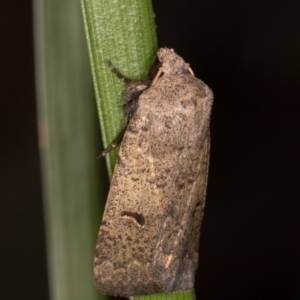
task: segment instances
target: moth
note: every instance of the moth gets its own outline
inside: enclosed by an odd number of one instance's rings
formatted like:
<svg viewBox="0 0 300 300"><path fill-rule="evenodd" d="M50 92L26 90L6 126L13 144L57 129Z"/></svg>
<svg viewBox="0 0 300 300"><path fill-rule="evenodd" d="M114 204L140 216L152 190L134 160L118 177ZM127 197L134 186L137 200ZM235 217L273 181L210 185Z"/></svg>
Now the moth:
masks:
<svg viewBox="0 0 300 300"><path fill-rule="evenodd" d="M94 282L99 291L105 294L128 297L132 296L192 289L198 262L198 249L200 230L205 202L209 160L210 138L209 124L213 99L212 91L205 83L195 77L189 65L171 49L161 47L157 53L155 62L149 72L150 80L138 81L131 81L125 77L109 63L111 70L128 85L122 104L127 123L115 168L98 237L94 262ZM117 137L113 144L102 152L102 157L116 145L121 138Z"/></svg>

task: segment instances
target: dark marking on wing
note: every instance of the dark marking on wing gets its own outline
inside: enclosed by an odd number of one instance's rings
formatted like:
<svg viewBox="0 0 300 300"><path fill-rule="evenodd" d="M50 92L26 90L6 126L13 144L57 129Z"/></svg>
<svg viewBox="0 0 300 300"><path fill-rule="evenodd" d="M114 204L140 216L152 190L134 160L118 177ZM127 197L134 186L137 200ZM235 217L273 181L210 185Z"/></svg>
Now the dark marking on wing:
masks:
<svg viewBox="0 0 300 300"><path fill-rule="evenodd" d="M141 214L140 214L133 212L124 211L121 213L121 217L125 217L132 218L141 226L143 226L145 223L145 219L143 215Z"/></svg>

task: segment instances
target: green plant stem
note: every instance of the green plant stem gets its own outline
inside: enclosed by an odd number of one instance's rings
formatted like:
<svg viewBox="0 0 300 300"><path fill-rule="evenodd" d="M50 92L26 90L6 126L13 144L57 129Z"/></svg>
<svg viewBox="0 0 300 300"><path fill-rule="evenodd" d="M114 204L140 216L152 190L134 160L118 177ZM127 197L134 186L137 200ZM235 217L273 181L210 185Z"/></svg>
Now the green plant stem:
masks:
<svg viewBox="0 0 300 300"><path fill-rule="evenodd" d="M153 10L150 0L82 0L82 5L89 51L94 84L103 141L105 147L119 134L124 127L124 118L121 108L121 100L125 87L123 83L111 72L106 63L106 59L110 59L115 67L125 76L132 79L146 79L148 71L157 50L157 40L156 36ZM193 289L192 291L167 294L155 294L146 296L132 297L129 299L150 300L195 300L195 295ZM111 178L114 166L118 151L118 148L106 156L108 172Z"/></svg>
<svg viewBox="0 0 300 300"><path fill-rule="evenodd" d="M101 129L103 142L105 147L113 140L124 127L124 118L121 108L121 100L125 86L110 70L105 61L109 58L118 70L119 69L126 77L133 79L140 79L147 78L147 73L157 50L157 42L151 0L82 0L82 5L91 64ZM111 177L118 150L117 149L106 156L107 166L110 178Z"/></svg>
<svg viewBox="0 0 300 300"><path fill-rule="evenodd" d="M95 300L104 298L96 291L92 280L93 258L99 222L101 192L100 194L101 181L96 158L99 147L96 142L99 135L95 108L94 95L82 20L80 2L69 0L34 0L34 18L38 115L43 184L49 278L50 300Z"/></svg>
<svg viewBox="0 0 300 300"><path fill-rule="evenodd" d="M144 296L131 297L130 300L196 300L196 298L194 290L190 290L190 291L179 292L173 293L155 294Z"/></svg>

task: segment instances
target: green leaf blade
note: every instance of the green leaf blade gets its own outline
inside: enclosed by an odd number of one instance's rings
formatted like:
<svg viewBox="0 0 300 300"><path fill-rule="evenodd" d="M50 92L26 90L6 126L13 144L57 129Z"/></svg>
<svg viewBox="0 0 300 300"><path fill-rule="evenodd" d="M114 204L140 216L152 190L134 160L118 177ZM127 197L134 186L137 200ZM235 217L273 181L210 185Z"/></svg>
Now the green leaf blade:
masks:
<svg viewBox="0 0 300 300"><path fill-rule="evenodd" d="M116 68L125 76L131 79L143 79L147 78L147 73L157 49L157 42L151 1L145 0L129 0L125 1L111 0L82 0L82 5L85 24L94 84L103 142L105 147L121 132L125 125L124 118L121 108L121 99L125 89L125 85L111 72L106 63L106 59L110 59ZM118 150L118 149L106 156L108 171L111 177Z"/></svg>
<svg viewBox="0 0 300 300"><path fill-rule="evenodd" d="M114 0L82 0L82 5L88 44L94 84L103 142L105 147L119 134L124 127L124 118L121 108L121 99L125 90L125 86L110 70L105 62L109 58L115 67L126 77L132 79L146 79L148 71L158 48L154 18L154 14L150 0L128 0L124 1ZM190 291L166 294L157 294L134 297L129 299L150 300L195 300L195 295L194 290ZM110 178L113 172L113 168L117 157L118 149L107 155L106 160Z"/></svg>

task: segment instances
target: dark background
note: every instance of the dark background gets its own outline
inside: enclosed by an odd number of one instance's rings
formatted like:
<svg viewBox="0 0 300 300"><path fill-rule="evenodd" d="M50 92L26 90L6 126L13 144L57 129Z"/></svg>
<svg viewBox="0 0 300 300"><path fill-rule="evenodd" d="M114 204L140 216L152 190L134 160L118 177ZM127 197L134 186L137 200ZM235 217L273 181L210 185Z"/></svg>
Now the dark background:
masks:
<svg viewBox="0 0 300 300"><path fill-rule="evenodd" d="M206 211L202 232L200 252L200 261L196 286L198 299L300 299L300 222L299 137L300 99L299 95L300 79L300 1L258 0L247 1L219 0L201 0L168 1L154 0L153 5L155 10L159 45L173 48L190 63L196 75L211 87L215 95L211 128L212 134L211 163ZM1 294L1 299L48 299L48 295L39 157L37 140L32 21L31 1L26 0L2 1L0 5L1 57L1 109L0 188Z"/></svg>

